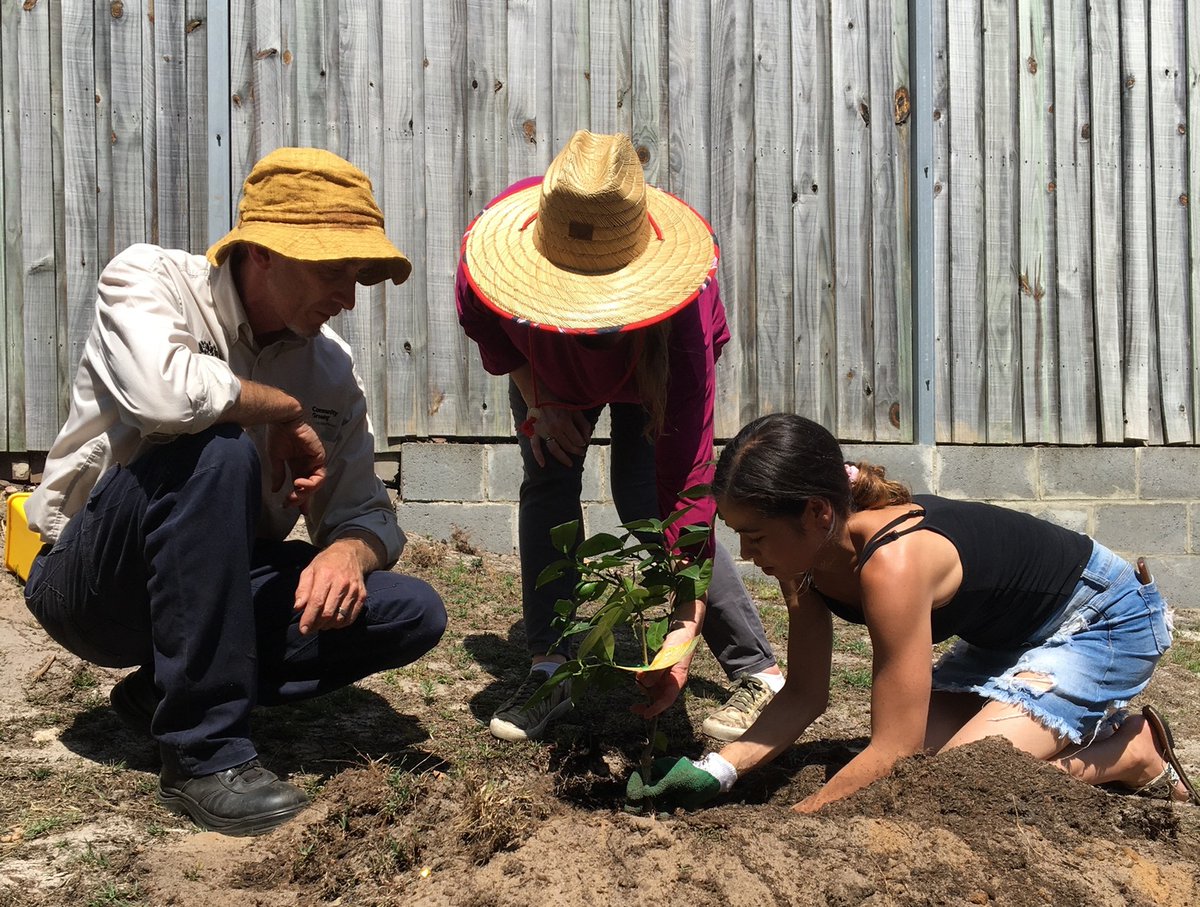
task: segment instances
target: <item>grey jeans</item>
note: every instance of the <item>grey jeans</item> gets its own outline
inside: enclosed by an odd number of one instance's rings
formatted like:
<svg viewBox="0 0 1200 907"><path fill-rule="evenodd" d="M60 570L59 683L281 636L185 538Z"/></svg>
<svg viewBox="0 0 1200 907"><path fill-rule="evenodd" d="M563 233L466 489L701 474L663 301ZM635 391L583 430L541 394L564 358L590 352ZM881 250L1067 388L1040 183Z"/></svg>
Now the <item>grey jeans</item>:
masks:
<svg viewBox="0 0 1200 907"><path fill-rule="evenodd" d="M543 569L561 557L550 542L550 528L572 520L582 520L581 494L584 457L576 457L569 468L547 455L545 468L538 465L532 455L530 438L517 431L524 467L519 506L519 544L523 593L522 603L527 645L532 656L553 651L568 655L552 625L555 616L554 605L561 598L571 598L574 580L568 575L537 590L536 581ZM742 583L728 549L717 543L702 637L730 679L764 670L776 663L757 609ZM610 484L614 502L622 522L659 517L654 444L644 435L646 412L640 404L610 403ZM527 418L527 406L516 385L510 381L510 402L516 426ZM594 428L603 406L582 411Z"/></svg>

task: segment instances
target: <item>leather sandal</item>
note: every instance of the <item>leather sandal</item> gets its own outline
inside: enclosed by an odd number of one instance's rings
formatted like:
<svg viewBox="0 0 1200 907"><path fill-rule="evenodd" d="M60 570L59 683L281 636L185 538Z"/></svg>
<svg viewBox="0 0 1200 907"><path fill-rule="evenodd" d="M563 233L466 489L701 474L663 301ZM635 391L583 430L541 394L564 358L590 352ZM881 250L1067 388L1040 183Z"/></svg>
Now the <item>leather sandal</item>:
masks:
<svg viewBox="0 0 1200 907"><path fill-rule="evenodd" d="M1177 784L1181 784L1188 793L1188 802L1200 806L1200 795L1189 779L1173 750L1174 741L1168 722L1151 706L1146 704L1141 713L1149 725L1164 760L1164 769L1156 778L1135 792L1152 797L1161 797L1177 802L1173 795Z"/></svg>

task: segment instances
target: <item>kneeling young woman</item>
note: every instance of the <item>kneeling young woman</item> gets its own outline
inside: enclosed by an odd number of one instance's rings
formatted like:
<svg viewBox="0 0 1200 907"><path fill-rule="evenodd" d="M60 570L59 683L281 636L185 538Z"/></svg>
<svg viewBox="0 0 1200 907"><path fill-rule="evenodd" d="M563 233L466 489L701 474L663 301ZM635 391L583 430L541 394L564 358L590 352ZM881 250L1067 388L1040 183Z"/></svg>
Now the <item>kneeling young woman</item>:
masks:
<svg viewBox="0 0 1200 907"><path fill-rule="evenodd" d="M810 813L887 775L900 758L922 752L939 752L991 736L1005 736L1014 746L1091 784L1116 783L1135 790L1151 788L1174 800L1200 802L1172 750L1169 729L1153 707L1128 717L1124 706L1142 691L1171 640L1170 614L1153 581L1141 582L1131 565L1088 537L1020 512L977 502L911 494L874 465L844 463L837 441L819 424L793 414L774 414L749 423L722 452L713 483L720 516L740 535L742 555L779 580L789 611L787 683L741 739L699 760L658 759L653 784L635 776L628 787L632 801L653 795L657 802L697 806L790 747L829 704L833 615L867 626L873 649L870 743L821 788L793 808ZM952 636L959 639L931 670L931 646Z"/></svg>

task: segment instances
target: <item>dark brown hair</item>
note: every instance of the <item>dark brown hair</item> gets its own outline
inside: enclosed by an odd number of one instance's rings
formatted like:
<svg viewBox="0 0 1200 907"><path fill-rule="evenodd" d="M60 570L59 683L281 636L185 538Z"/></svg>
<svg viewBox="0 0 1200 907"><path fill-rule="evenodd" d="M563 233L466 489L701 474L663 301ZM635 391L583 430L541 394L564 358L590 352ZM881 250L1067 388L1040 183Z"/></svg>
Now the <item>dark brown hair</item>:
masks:
<svg viewBox="0 0 1200 907"><path fill-rule="evenodd" d="M887 479L885 468L863 461L847 464L835 438L820 424L799 415L780 413L761 417L747 424L723 450L717 465L713 482L714 494L754 508L767 517L792 517L802 515L811 498L819 497L829 501L835 513L843 519L852 512L911 502L911 492L901 483ZM851 484L847 470L848 465L858 469L856 480Z"/></svg>

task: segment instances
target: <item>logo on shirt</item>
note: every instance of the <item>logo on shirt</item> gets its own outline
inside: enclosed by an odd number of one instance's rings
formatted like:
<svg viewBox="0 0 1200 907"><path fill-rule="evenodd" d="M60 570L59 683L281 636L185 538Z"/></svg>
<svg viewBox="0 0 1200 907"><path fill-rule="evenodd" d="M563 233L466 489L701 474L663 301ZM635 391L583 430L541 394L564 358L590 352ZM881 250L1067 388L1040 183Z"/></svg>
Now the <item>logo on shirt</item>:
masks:
<svg viewBox="0 0 1200 907"><path fill-rule="evenodd" d="M214 343L208 340L201 340L198 345L198 351L202 354L218 358L222 358L220 351Z"/></svg>
<svg viewBox="0 0 1200 907"><path fill-rule="evenodd" d="M337 410L315 406L310 406L310 422L315 426L319 425L331 428L336 427L339 414Z"/></svg>

